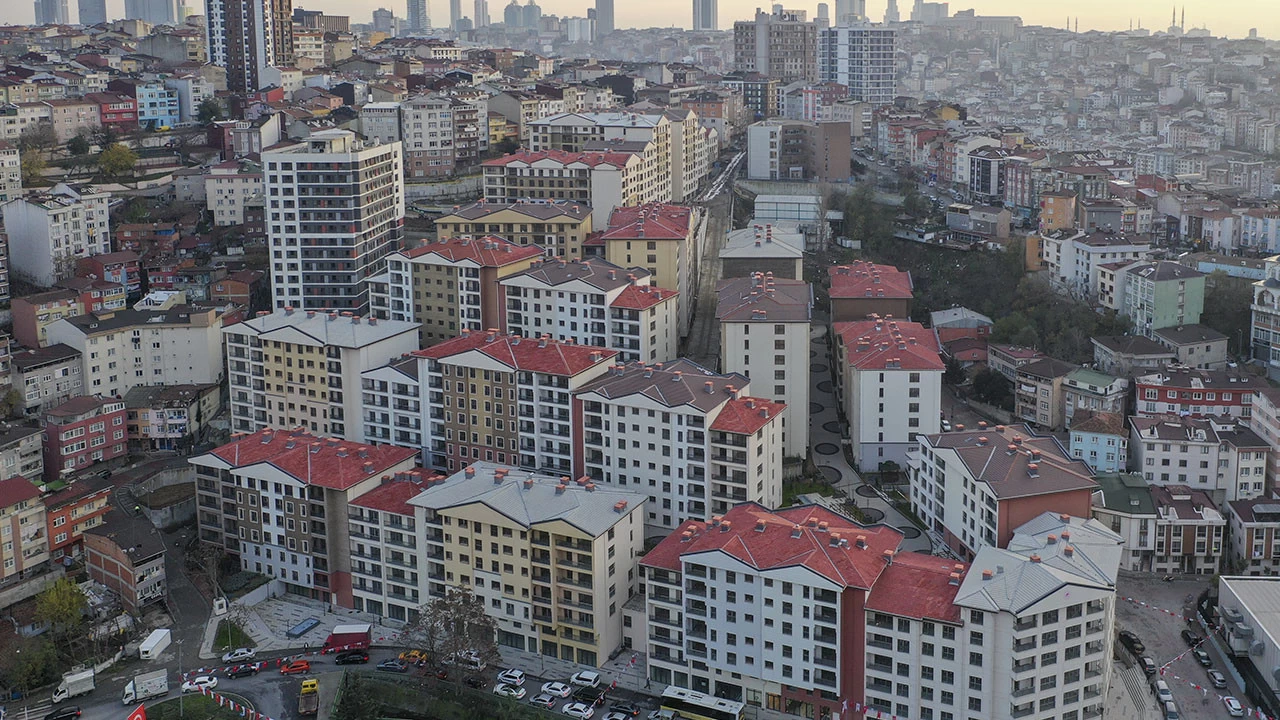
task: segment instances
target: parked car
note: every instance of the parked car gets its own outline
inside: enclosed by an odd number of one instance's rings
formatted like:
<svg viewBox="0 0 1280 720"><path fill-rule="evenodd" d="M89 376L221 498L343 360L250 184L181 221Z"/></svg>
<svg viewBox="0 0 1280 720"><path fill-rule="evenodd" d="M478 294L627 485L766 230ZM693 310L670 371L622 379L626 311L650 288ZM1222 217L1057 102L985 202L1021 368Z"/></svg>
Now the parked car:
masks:
<svg viewBox="0 0 1280 720"><path fill-rule="evenodd" d="M1120 642L1135 655L1140 656L1145 652L1145 646L1139 638L1131 631L1126 630L1119 633Z"/></svg>
<svg viewBox="0 0 1280 720"><path fill-rule="evenodd" d="M474 689L479 689L485 686L486 682L484 678L476 675L469 675L463 681L465 685Z"/></svg>
<svg viewBox="0 0 1280 720"><path fill-rule="evenodd" d="M550 695L561 698L565 698L572 694L573 688L565 683L553 681L545 683L541 687L541 692Z"/></svg>
<svg viewBox="0 0 1280 720"><path fill-rule="evenodd" d="M238 663L253 659L256 655L256 650L252 648L237 648L223 655L222 659L224 663Z"/></svg>
<svg viewBox="0 0 1280 720"><path fill-rule="evenodd" d="M1227 683L1226 678L1224 674L1217 670L1211 669L1207 671L1207 673L1213 687L1216 688L1227 688Z"/></svg>
<svg viewBox="0 0 1280 720"><path fill-rule="evenodd" d="M1180 720L1180 714L1177 705L1173 700L1164 702L1163 707L1163 720Z"/></svg>
<svg viewBox="0 0 1280 720"><path fill-rule="evenodd" d="M605 715L603 716L602 720L631 720L631 716L628 714L614 711L610 711Z"/></svg>
<svg viewBox="0 0 1280 720"><path fill-rule="evenodd" d="M497 680L501 683L517 686L523 685L526 679L525 673L517 669L505 669L497 675Z"/></svg>
<svg viewBox="0 0 1280 720"><path fill-rule="evenodd" d="M1188 629L1183 629L1181 632L1181 637L1189 647L1193 647L1201 643L1203 639L1200 636Z"/></svg>
<svg viewBox="0 0 1280 720"><path fill-rule="evenodd" d="M202 675L193 678L183 683L180 689L182 693L198 692L204 689L212 690L216 688L219 680L215 677L207 675Z"/></svg>
<svg viewBox="0 0 1280 720"><path fill-rule="evenodd" d="M1152 658L1146 656L1142 656L1140 661L1144 674L1149 677L1154 676L1157 672L1157 667Z"/></svg>
<svg viewBox="0 0 1280 720"><path fill-rule="evenodd" d="M1197 648L1198 649L1193 650L1193 654L1197 662L1206 668L1212 667L1213 661L1210 655L1205 650Z"/></svg>
<svg viewBox="0 0 1280 720"><path fill-rule="evenodd" d="M524 698L527 694L525 689L521 687L504 683L500 683L493 688L493 694L518 700Z"/></svg>
<svg viewBox="0 0 1280 720"><path fill-rule="evenodd" d="M1233 717L1244 717L1244 711L1242 706L1238 700L1231 696L1223 697L1223 701L1229 715Z"/></svg>
<svg viewBox="0 0 1280 720"><path fill-rule="evenodd" d="M280 667L280 674L296 674L310 672L311 668L311 663L307 660L294 660Z"/></svg>
<svg viewBox="0 0 1280 720"><path fill-rule="evenodd" d="M335 658L335 665L364 664L370 661L370 657L366 651L360 650L350 650L338 654Z"/></svg>
<svg viewBox="0 0 1280 720"><path fill-rule="evenodd" d="M1160 705L1173 700L1173 695L1167 683L1163 680L1157 680L1152 683L1152 688Z"/></svg>
<svg viewBox="0 0 1280 720"><path fill-rule="evenodd" d="M623 703L621 704L614 704L609 709L610 712L622 713L634 717L639 716L642 710L639 706Z"/></svg>
<svg viewBox="0 0 1280 720"><path fill-rule="evenodd" d="M400 652L398 659L407 663L415 664L421 662L425 662L427 659L427 654L425 651L414 649Z"/></svg>
<svg viewBox="0 0 1280 720"><path fill-rule="evenodd" d="M572 695L573 700L595 706L601 706L605 703L607 696L605 689L586 686L582 686L575 689Z"/></svg>
<svg viewBox="0 0 1280 720"><path fill-rule="evenodd" d="M77 706L66 706L57 709L45 716L45 720L71 720L81 716L81 709Z"/></svg>
<svg viewBox="0 0 1280 720"><path fill-rule="evenodd" d="M572 676L569 680L569 684L594 688L599 686L602 679L599 673L594 671L580 671Z"/></svg>
<svg viewBox="0 0 1280 720"><path fill-rule="evenodd" d="M539 693L529 700L530 704L547 709L554 709L557 699L552 695L545 693Z"/></svg>
<svg viewBox="0 0 1280 720"><path fill-rule="evenodd" d="M377 664L376 669L380 671L384 671L402 673L407 672L409 668L409 664L399 659L389 659L381 662Z"/></svg>
<svg viewBox="0 0 1280 720"><path fill-rule="evenodd" d="M255 664L236 665L226 672L226 677L231 678L238 678L255 675L259 672L259 667Z"/></svg>
<svg viewBox="0 0 1280 720"><path fill-rule="evenodd" d="M564 714L579 720L587 720L593 716L595 710L592 706L581 703L568 703L561 709Z"/></svg>

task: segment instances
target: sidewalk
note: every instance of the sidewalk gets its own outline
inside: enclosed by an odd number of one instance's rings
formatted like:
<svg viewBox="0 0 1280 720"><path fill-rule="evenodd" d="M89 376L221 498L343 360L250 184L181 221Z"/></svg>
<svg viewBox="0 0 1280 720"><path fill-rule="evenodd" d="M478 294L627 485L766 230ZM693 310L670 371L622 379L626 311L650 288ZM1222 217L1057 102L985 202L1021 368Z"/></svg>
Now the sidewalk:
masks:
<svg viewBox="0 0 1280 720"><path fill-rule="evenodd" d="M204 659L220 658L221 653L213 649L217 644L215 636L219 620L232 619L252 638L257 651L267 654L291 651L315 650L321 647L331 628L337 624L366 622L373 625L373 644L393 644L400 628L381 617L346 610L308 600L284 596L269 598L253 606L232 603L229 614L209 618L205 628L199 658ZM289 638L288 631L310 617L320 621L314 628L299 638Z"/></svg>
<svg viewBox="0 0 1280 720"><path fill-rule="evenodd" d="M830 367L831 358L825 325L814 325L811 329L811 377L810 439L813 459L818 468L832 483L834 488L855 501L869 522L886 524L901 530L905 536L901 546L902 550L933 553L933 544L929 537L900 512L875 488L864 483L857 473L848 463L844 454L843 424L839 420L833 378Z"/></svg>

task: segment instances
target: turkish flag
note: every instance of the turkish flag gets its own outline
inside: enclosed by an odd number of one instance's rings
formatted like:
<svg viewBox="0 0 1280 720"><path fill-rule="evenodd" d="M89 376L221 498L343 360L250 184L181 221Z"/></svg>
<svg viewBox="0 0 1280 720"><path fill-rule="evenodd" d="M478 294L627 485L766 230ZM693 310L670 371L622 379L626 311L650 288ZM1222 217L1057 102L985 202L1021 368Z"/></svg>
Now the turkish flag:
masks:
<svg viewBox="0 0 1280 720"><path fill-rule="evenodd" d="M146 712L144 704L141 704L129 714L126 720L146 720Z"/></svg>

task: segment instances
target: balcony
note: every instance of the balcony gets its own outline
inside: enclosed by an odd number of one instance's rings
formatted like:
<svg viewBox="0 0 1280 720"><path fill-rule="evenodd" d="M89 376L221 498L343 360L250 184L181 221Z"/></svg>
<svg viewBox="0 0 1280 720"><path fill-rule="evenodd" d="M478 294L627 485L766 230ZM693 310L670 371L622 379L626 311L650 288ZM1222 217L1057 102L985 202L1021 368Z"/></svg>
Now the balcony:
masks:
<svg viewBox="0 0 1280 720"><path fill-rule="evenodd" d="M1015 673L1026 672L1035 669L1036 665L1036 661L1033 659L1018 660L1014 663L1012 668Z"/></svg>
<svg viewBox="0 0 1280 720"><path fill-rule="evenodd" d="M893 670L893 663L879 663L872 661L868 661L867 669L888 674L892 674Z"/></svg>
<svg viewBox="0 0 1280 720"><path fill-rule="evenodd" d="M1033 638L1027 638L1015 641L1014 646L1014 652L1023 652L1037 648L1037 641Z"/></svg>
<svg viewBox="0 0 1280 720"><path fill-rule="evenodd" d="M649 615L649 622L673 627L679 629L681 625L679 620L669 615L659 614Z"/></svg>
<svg viewBox="0 0 1280 720"><path fill-rule="evenodd" d="M1028 682L1024 685L1015 684L1011 692L1013 697L1022 697L1035 692L1035 686L1034 682Z"/></svg>
<svg viewBox="0 0 1280 720"><path fill-rule="evenodd" d="M1094 655L1103 652L1104 647L1104 643L1100 641L1092 641L1085 644L1085 651L1087 655Z"/></svg>
<svg viewBox="0 0 1280 720"><path fill-rule="evenodd" d="M1029 716L1034 713L1034 703L1025 703L1027 704L1012 707L1010 715L1013 718L1020 718Z"/></svg>

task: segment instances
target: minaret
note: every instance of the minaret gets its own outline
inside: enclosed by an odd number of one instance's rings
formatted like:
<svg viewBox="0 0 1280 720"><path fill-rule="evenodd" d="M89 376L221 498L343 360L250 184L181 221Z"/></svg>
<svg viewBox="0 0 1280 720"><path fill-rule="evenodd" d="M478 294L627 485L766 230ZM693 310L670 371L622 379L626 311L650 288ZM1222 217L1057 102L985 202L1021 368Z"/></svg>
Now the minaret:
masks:
<svg viewBox="0 0 1280 720"><path fill-rule="evenodd" d="M1181 13L1181 20L1179 24L1180 29L1185 32L1185 6L1183 6Z"/></svg>

